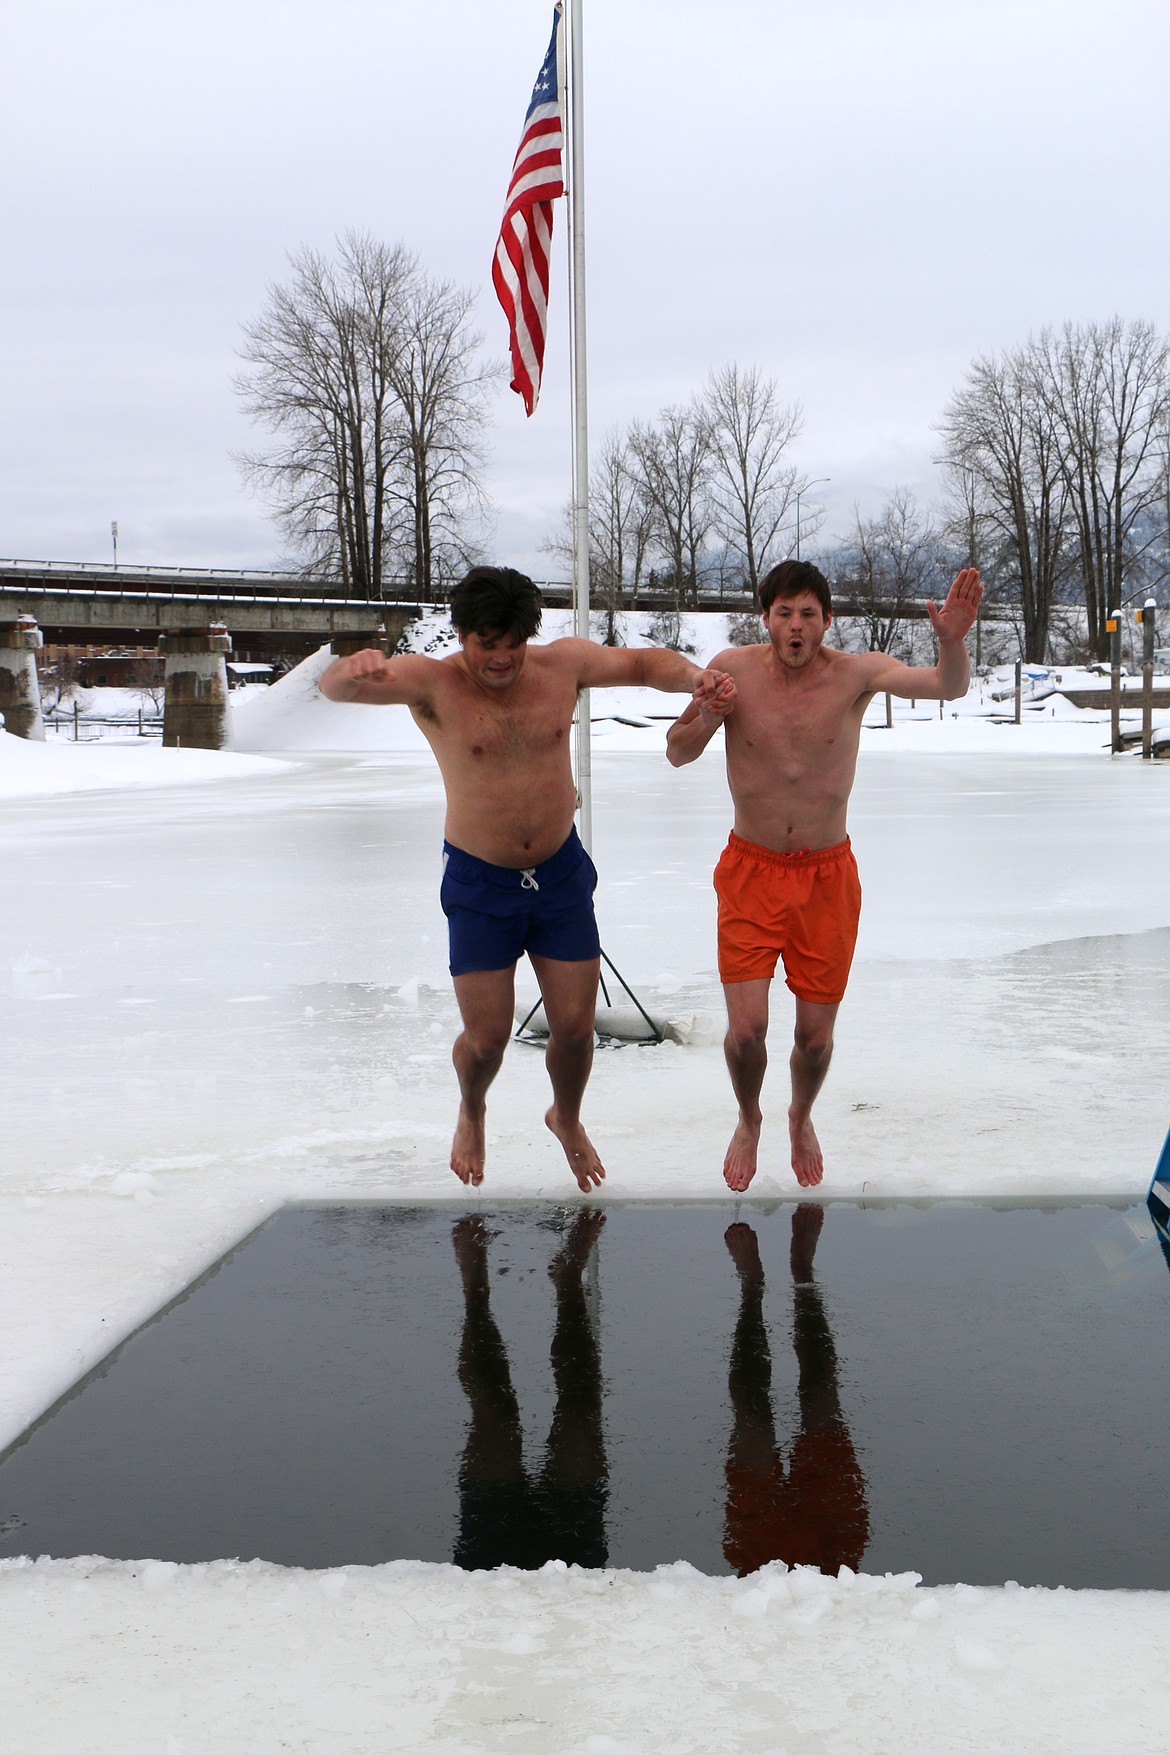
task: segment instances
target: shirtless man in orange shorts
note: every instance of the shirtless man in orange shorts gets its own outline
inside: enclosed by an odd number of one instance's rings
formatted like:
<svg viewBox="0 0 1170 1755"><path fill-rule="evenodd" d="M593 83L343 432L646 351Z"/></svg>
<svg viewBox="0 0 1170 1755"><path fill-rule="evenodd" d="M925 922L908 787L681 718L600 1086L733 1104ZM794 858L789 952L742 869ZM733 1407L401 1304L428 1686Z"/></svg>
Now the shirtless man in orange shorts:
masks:
<svg viewBox="0 0 1170 1755"><path fill-rule="evenodd" d="M771 981L780 957L796 1004L789 1121L792 1169L801 1187L812 1187L823 1180L823 1157L810 1114L830 1064L835 1016L844 994L855 943L861 893L845 824L864 712L875 692L928 700L957 699L968 689L970 672L965 642L983 591L976 568L959 571L942 606L926 605L939 646L936 665L913 668L881 652L849 654L823 644L833 611L828 582L815 566L791 559L772 569L760 586L766 644L724 650L710 666L733 680L713 698L693 701L668 732L667 757L675 767L695 761L725 723L727 776L734 806L734 830L716 869L719 967L730 1021L724 1051L740 1115L725 1158L724 1176L732 1191L745 1191L756 1174Z"/></svg>

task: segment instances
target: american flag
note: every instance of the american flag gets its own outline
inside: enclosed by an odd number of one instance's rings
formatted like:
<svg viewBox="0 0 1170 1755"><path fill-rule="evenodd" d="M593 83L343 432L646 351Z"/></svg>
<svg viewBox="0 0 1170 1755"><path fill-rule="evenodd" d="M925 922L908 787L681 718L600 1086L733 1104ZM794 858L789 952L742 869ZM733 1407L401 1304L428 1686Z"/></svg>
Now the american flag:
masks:
<svg viewBox="0 0 1170 1755"><path fill-rule="evenodd" d="M522 396L528 416L534 412L539 394L545 347L550 250L553 224L552 202L565 193L562 159L564 143L564 86L561 47L562 7L556 4L550 44L535 84L513 168L492 270L494 288L509 322L512 371L511 388Z"/></svg>

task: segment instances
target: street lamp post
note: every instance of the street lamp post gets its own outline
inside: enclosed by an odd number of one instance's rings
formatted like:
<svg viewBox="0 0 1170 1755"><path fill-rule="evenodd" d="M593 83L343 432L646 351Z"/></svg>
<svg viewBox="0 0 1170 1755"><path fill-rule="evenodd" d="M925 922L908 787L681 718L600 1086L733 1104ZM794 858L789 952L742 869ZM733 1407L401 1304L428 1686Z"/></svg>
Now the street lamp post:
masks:
<svg viewBox="0 0 1170 1755"><path fill-rule="evenodd" d="M815 486L828 484L832 478L818 478L815 480L807 483L796 493L796 524L795 557L799 561L801 552L801 532L800 505L802 496Z"/></svg>

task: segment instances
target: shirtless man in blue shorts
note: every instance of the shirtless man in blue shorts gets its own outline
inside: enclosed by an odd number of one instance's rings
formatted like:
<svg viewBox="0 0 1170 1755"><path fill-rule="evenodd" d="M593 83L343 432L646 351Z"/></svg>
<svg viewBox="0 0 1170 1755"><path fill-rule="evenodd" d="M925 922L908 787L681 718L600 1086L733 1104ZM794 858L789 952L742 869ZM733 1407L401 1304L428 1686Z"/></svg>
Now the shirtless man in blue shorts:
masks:
<svg viewBox="0 0 1170 1755"><path fill-rule="evenodd" d="M443 776L447 802L441 899L450 929L450 964L463 1027L452 1049L461 1101L450 1162L460 1181L479 1186L484 1176L486 1093L498 1071L513 1027L515 965L526 951L537 976L549 1026L546 1062L554 1096L545 1118L583 1192L598 1185L606 1173L581 1123L580 1109L592 1062L600 945L592 905L597 873L573 826L577 798L570 762L570 729L580 689L640 685L712 702L730 686L722 674L701 670L676 652L663 649L615 649L574 637L528 647L541 621L541 598L532 580L510 568L474 567L452 594L451 615L461 650L443 660L365 650L332 663L319 679L322 693L332 701L406 705L431 745Z"/></svg>

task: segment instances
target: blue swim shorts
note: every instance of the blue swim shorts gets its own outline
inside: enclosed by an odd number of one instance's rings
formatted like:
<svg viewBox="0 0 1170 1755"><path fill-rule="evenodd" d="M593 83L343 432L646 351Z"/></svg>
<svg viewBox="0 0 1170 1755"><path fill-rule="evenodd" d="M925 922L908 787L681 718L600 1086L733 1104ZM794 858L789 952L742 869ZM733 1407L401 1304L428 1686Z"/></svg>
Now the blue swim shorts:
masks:
<svg viewBox="0 0 1170 1755"><path fill-rule="evenodd" d="M600 956L600 942L593 908L593 894L598 879L596 870L575 829L552 857L525 871L492 865L444 841L440 902L449 924L451 974L511 968L525 952L561 961L586 961Z"/></svg>

